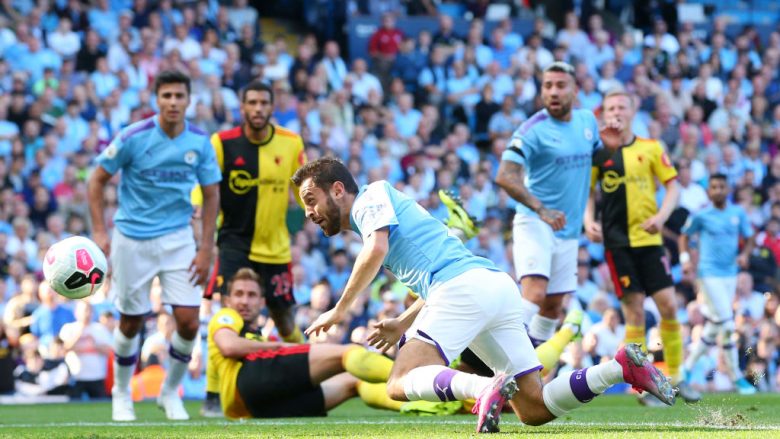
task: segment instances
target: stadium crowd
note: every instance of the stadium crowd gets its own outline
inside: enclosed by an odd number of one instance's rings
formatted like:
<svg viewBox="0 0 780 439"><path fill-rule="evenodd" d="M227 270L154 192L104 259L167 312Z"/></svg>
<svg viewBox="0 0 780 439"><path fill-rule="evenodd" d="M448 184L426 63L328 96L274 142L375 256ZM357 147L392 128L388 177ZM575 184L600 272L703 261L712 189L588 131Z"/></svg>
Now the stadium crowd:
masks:
<svg viewBox="0 0 780 439"><path fill-rule="evenodd" d="M692 25L655 19L645 30L623 24L607 27L600 10L583 17L569 11L560 28L539 16L531 29L514 29L510 18L486 31L483 2L471 2L472 19L465 34L454 32L452 16L438 15L438 28L410 35L395 23L397 13L437 14L432 1L350 3L351 11L384 11L379 28L370 38L368 59L350 59L345 46L316 33L302 34L293 50L286 36L260 39L259 13L244 0L199 2L100 0L87 4L74 0L11 0L0 2L0 311L0 393L24 395L68 394L75 398L105 396L110 388L111 338L117 318L108 283L88 301L71 302L54 293L42 279L41 261L49 246L69 235L90 233L86 183L95 159L121 128L154 114L156 107L150 87L157 72L170 69L184 71L192 80L192 102L186 113L191 122L211 133L239 124L240 89L257 77L272 85L275 101L274 122L302 135L309 160L330 154L343 160L361 184L386 179L444 221L448 214L436 191L444 189L458 193L469 213L483 224L478 235L466 245L514 276L510 238L514 201L493 183L501 156L513 131L539 108L539 73L556 59L574 64L579 91L576 106L598 112L604 93L618 85L634 93L640 109L633 125L637 136L661 139L678 168L681 193L678 207L663 231L671 259L686 347L700 338L704 323L693 275L682 271L675 242L687 216L707 206L706 183L713 172L727 175L732 201L745 209L758 238L747 270L739 273L735 303L740 366L760 391L779 391L780 293L777 269L780 247L780 31L772 32L764 42L750 25L734 35L726 32L727 20L716 16L708 33L697 32ZM339 298L361 243L353 233L327 238L308 220L292 234L292 268L296 326L304 329ZM625 335L619 308L601 247L582 236L578 260L578 287L567 305L587 311L582 340L571 344L560 360L564 371L611 359ZM407 289L383 273L353 306L350 321L308 341L312 343L366 343L367 328L374 321L398 315L404 308ZM142 369L133 381L134 399L157 396L174 324L156 283L151 292L155 309L143 328ZM201 310L201 347L195 351L183 388L185 397L201 399L205 394L205 344L207 321L220 308L219 300L204 300ZM690 384L703 391L733 391L723 360L714 349L691 370ZM649 351L660 351L658 310L646 300ZM106 188L108 225L118 203L116 186ZM265 334L274 337L273 323L267 318Z"/></svg>

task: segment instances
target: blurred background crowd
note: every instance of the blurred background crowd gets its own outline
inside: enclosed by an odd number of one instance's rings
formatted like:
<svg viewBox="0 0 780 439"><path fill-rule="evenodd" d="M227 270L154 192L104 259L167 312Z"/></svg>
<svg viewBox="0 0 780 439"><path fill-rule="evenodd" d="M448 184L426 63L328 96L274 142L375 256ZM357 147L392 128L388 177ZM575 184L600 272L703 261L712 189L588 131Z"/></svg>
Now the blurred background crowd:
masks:
<svg viewBox="0 0 780 439"><path fill-rule="evenodd" d="M780 251L780 32L772 26L779 13L773 2L746 2L593 0L587 1L302 0L295 2L132 0L1 0L0 7L0 392L20 396L59 395L102 397L108 390L85 384L110 378L111 335L117 318L108 285L87 301L67 301L42 282L41 259L50 245L69 235L90 233L85 182L96 156L123 127L153 114L156 107L150 86L156 73L167 68L185 71L192 79L192 102L186 113L191 122L213 133L239 124L240 89L255 77L271 83L275 96L274 122L302 135L309 160L328 154L342 158L361 184L385 178L444 221L448 213L436 194L438 189L453 190L484 227L466 246L513 274L510 225L515 202L492 183L510 133L539 108L539 71L557 59L574 64L580 93L574 106L599 111L602 94L619 84L638 96L639 112L633 126L638 136L661 139L676 163L682 188L679 206L663 231L674 267L679 303L678 319L685 327L686 347L700 337L703 319L691 277L680 270L675 240L687 216L708 204L704 187L710 173L726 173L734 202L744 207L759 237L748 270L740 273L735 303L741 366L760 391L780 391L777 350L780 319L777 267ZM328 239L293 206L290 217L297 324L303 329L339 297L361 244L355 234L345 234ZM561 358L562 369L581 368L612 357L625 333L601 247L582 238L578 261L578 288L567 305L587 311L583 339L572 344ZM369 323L402 312L407 291L388 274L381 274L353 308L351 321L310 342L364 342ZM151 294L158 301L145 326L141 370L132 384L137 399L157 394L174 325L156 284ZM694 387L712 392L732 390L723 360L715 350L696 364L691 380ZM203 398L206 324L220 303L205 300L201 310L203 347L195 353L183 390L186 397ZM117 207L116 187L108 186L106 197L109 216ZM648 328L659 322L657 310L647 301ZM661 350L657 331L649 330L649 350ZM265 331L274 336L270 318Z"/></svg>

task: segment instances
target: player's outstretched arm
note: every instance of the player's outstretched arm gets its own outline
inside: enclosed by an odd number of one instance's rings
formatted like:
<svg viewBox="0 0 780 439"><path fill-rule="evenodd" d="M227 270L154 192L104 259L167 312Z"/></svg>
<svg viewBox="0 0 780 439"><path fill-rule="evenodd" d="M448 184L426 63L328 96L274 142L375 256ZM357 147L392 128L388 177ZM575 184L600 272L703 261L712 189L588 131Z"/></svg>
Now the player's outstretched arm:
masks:
<svg viewBox="0 0 780 439"><path fill-rule="evenodd" d="M373 232L365 238L363 247L357 257L351 274L348 280L341 297L334 308L322 314L306 329L305 334L308 336L312 334L318 335L322 331L327 332L331 326L342 321L347 314L351 305L359 294L368 287L381 267L389 248L389 233L387 227Z"/></svg>
<svg viewBox="0 0 780 439"><path fill-rule="evenodd" d="M400 315L396 318L385 319L375 324L371 332L367 338L368 344L380 350L384 353L397 344L402 336L409 328L421 310L425 303L422 298L418 298L415 302Z"/></svg>
<svg viewBox="0 0 780 439"><path fill-rule="evenodd" d="M227 327L224 327L217 330L214 334L214 341L222 356L228 358L241 359L252 353L262 349L276 349L286 345L286 343L274 342L262 342L245 338L240 336L233 330Z"/></svg>
<svg viewBox="0 0 780 439"><path fill-rule="evenodd" d="M524 169L521 164L507 160L501 160L496 179L496 184L507 192L511 197L524 205L539 215L540 219L551 226L556 231L562 229L566 223L566 219L564 213L560 211L546 208L526 187L524 181Z"/></svg>
<svg viewBox="0 0 780 439"><path fill-rule="evenodd" d="M104 193L105 188L112 175L98 164L95 168L88 181L88 201L92 225L92 237L95 242L106 255L110 255L110 241L107 232L104 215L105 210Z"/></svg>
<svg viewBox="0 0 780 439"><path fill-rule="evenodd" d="M656 214L649 218L642 224L642 228L649 233L660 233L664 225L673 211L676 207L679 196L679 186L676 179L671 179L664 184L666 188L666 192L661 206Z"/></svg>

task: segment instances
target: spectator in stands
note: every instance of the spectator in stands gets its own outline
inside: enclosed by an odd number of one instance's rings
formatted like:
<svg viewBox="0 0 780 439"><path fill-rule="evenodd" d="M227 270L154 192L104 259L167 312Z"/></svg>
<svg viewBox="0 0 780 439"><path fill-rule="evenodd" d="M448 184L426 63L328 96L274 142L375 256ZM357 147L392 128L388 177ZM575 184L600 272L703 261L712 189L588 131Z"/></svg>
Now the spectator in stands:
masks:
<svg viewBox="0 0 780 439"><path fill-rule="evenodd" d="M43 345L47 345L52 341L54 337L58 336L63 326L68 323L73 322L75 318L72 310L62 302L65 300L51 288L48 282L44 280L38 284L38 296L40 304L31 315L30 332L38 338Z"/></svg>
<svg viewBox="0 0 780 439"><path fill-rule="evenodd" d="M81 300L76 303L75 322L64 324L58 335L62 340L66 354L65 358L75 382L70 392L72 398L80 399L85 392L89 398L102 398L106 396L105 387L105 380L107 375L108 359L112 349L112 338L106 327L93 320L93 311L89 301Z"/></svg>

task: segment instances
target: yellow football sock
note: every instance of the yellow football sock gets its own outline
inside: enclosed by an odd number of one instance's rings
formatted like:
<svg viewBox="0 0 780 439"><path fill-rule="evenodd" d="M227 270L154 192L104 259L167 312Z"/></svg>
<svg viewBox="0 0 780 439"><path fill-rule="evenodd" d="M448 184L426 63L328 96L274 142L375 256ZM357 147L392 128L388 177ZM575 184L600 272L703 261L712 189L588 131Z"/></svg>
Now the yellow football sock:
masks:
<svg viewBox="0 0 780 439"><path fill-rule="evenodd" d="M303 334L298 326L296 325L291 333L286 336L282 336L283 341L290 343L304 343L304 339Z"/></svg>
<svg viewBox="0 0 780 439"><path fill-rule="evenodd" d="M342 364L345 370L354 376L364 381L371 383L382 383L388 380L393 363L390 359L374 352L370 352L361 346L355 345L346 351L342 357Z"/></svg>
<svg viewBox="0 0 780 439"><path fill-rule="evenodd" d="M645 346L646 342L645 328L643 326L625 325L625 335L624 344L636 343Z"/></svg>
<svg viewBox="0 0 780 439"><path fill-rule="evenodd" d="M374 408L391 410L396 411L400 411L401 407L405 402L401 401L396 401L390 398L387 393L387 383L383 382L379 383L370 383L363 381L359 381L357 385L357 392L366 405Z"/></svg>
<svg viewBox="0 0 780 439"><path fill-rule="evenodd" d="M538 346L535 351L543 367L542 374L543 376L550 372L557 364L562 353L575 334L569 327L564 326L546 342Z"/></svg>
<svg viewBox="0 0 780 439"><path fill-rule="evenodd" d="M672 378L674 384L679 380L680 374L680 368L683 358L683 343L680 324L677 320L666 320L662 319L660 325L660 334L663 345L663 349L664 359L667 366L668 373Z"/></svg>

